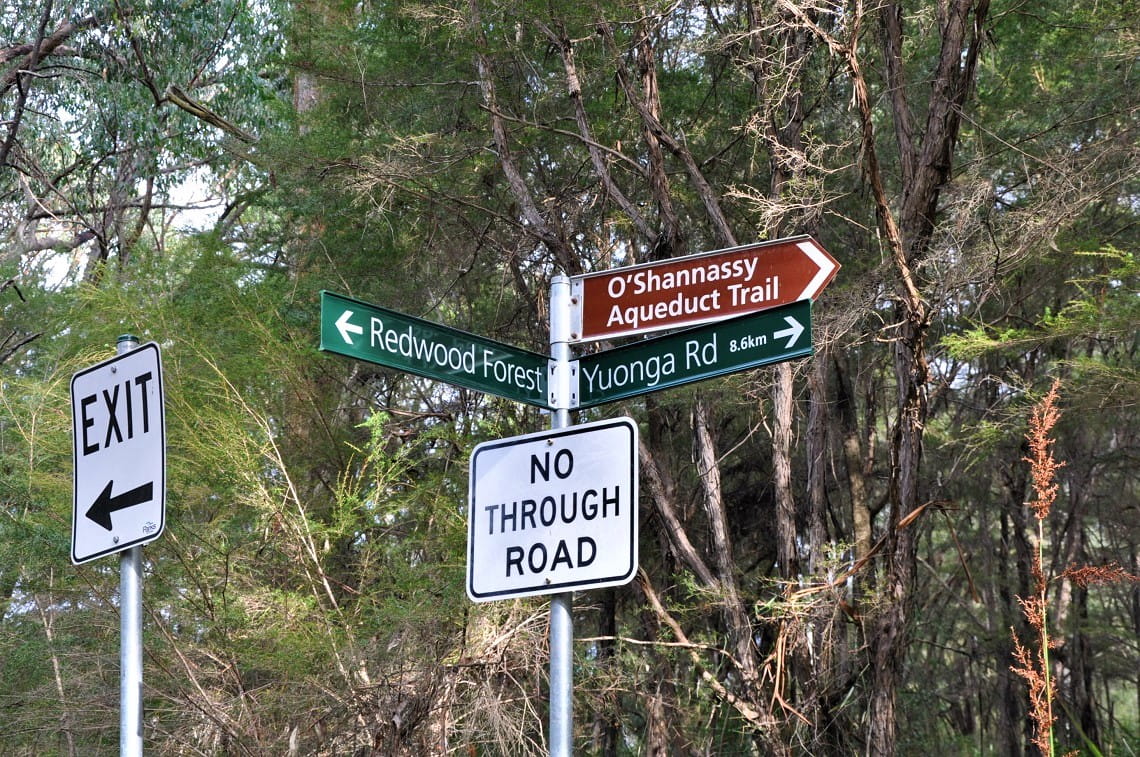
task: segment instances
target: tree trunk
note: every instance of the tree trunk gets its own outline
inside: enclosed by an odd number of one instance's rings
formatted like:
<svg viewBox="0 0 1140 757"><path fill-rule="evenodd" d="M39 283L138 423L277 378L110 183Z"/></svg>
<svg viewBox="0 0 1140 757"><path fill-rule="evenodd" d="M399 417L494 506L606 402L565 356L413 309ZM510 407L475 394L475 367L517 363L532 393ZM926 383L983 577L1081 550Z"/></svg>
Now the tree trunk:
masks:
<svg viewBox="0 0 1140 757"><path fill-rule="evenodd" d="M828 37L829 47L846 62L861 123L863 167L877 210L879 222L893 265L896 282L895 324L892 333L894 348L894 374L897 389L894 426L891 437L891 459L882 607L872 624L869 642L872 685L868 716L868 748L873 755L893 755L896 750L896 700L905 665L908 613L915 572L916 526L908 519L920 504L918 487L924 429L928 413L926 343L931 313L921 294L915 266L926 254L935 223L938 200L949 178L965 100L972 89L979 47L988 10L988 0L952 0L940 12L941 48L933 76L921 138L917 143L902 64L904 10L891 2L879 9L888 89L902 176L901 202L895 202L888 193L876 146L875 123L868 86L861 67L857 38L842 42Z"/></svg>
<svg viewBox="0 0 1140 757"><path fill-rule="evenodd" d="M34 602L42 624L50 658L54 685L64 713L59 724L61 741L65 745L67 757L75 757L77 751L71 722L72 718L71 708L66 705L67 699L67 691L64 684L61 664L54 632L55 612L53 608L55 603L50 593L46 600L37 594L33 596Z"/></svg>
<svg viewBox="0 0 1140 757"><path fill-rule="evenodd" d="M853 563L870 554L872 542L872 517L868 499L865 470L866 462L872 459L870 450L865 455L860 442L860 435L855 407L855 398L849 376L837 358L834 362L837 390L836 403L843 437L842 445L851 509L854 544Z"/></svg>
<svg viewBox="0 0 1140 757"><path fill-rule="evenodd" d="M808 500L809 574L816 575L819 570L819 564L825 553L828 536L826 521L827 502L826 495L827 424L829 419L826 374L827 359L825 355L818 355L812 359L808 376L809 402L807 429Z"/></svg>
<svg viewBox="0 0 1140 757"><path fill-rule="evenodd" d="M594 713L591 753L603 757L616 757L620 731L619 703L616 697L607 692L604 698L603 710ZM597 634L603 638L597 642L597 651L596 664L603 669L603 676L608 678L613 661L615 645L613 640L617 633L616 614L617 606L615 588L607 588L600 591L600 608Z"/></svg>
<svg viewBox="0 0 1140 757"><path fill-rule="evenodd" d="M776 498L776 520L775 524L777 557L779 575L786 580L795 578L800 572L797 543L796 509L792 491L791 461L793 406L793 371L788 361L777 365L777 378L773 393L773 482Z"/></svg>
<svg viewBox="0 0 1140 757"><path fill-rule="evenodd" d="M697 465L703 491L703 503L711 534L711 546L731 647L747 692L752 701L760 701L760 665L753 637L751 621L740 596L727 520L722 493L720 475L715 446L709 426L709 408L700 398L693 408L693 427L698 457Z"/></svg>

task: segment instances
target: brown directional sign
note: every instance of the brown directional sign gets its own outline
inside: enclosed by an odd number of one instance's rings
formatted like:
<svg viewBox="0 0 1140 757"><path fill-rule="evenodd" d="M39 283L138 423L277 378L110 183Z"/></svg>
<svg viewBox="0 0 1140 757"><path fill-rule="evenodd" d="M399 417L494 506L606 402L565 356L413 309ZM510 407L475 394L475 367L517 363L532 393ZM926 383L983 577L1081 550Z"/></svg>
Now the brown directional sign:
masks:
<svg viewBox="0 0 1140 757"><path fill-rule="evenodd" d="M835 276L840 264L810 236L805 235L572 277L572 297L575 303L571 341L579 342L637 334L704 323L769 309L801 300L814 300Z"/></svg>

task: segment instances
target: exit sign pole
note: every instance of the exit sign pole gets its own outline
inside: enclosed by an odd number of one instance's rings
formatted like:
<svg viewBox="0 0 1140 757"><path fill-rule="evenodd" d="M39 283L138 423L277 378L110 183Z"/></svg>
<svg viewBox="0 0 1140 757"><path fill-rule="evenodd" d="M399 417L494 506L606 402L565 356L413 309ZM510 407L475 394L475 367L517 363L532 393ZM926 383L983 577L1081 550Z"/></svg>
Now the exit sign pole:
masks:
<svg viewBox="0 0 1140 757"><path fill-rule="evenodd" d="M126 334L118 338L115 357L74 373L70 384L73 424L73 508L72 563L79 565L116 552L120 553L120 756L141 757L143 751L142 660L142 545L154 540L163 532L165 520L165 414L160 348L155 342L140 346L136 337Z"/></svg>
<svg viewBox="0 0 1140 757"><path fill-rule="evenodd" d="M134 545L120 554L120 757L141 757L143 753L143 711L142 698L143 676L142 611L142 550L140 545ZM132 336L124 335L117 341L117 355L124 355L139 347L138 341Z"/></svg>
<svg viewBox="0 0 1140 757"><path fill-rule="evenodd" d="M79 565L116 552L120 554L120 756L139 757L143 754L142 656L142 545L160 536L165 520L165 425L160 350L154 342L140 347L136 336L124 335L118 338L115 357L75 373L71 382L73 429L73 510L72 563Z"/></svg>

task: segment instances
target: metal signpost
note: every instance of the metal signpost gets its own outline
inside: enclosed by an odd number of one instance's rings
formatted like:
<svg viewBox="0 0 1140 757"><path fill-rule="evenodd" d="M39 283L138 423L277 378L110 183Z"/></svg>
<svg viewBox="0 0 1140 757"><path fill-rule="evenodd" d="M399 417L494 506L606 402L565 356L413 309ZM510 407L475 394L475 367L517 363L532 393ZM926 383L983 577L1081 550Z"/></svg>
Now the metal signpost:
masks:
<svg viewBox="0 0 1140 757"><path fill-rule="evenodd" d="M72 560L77 565L120 551L120 755L134 757L142 755L142 545L159 537L165 526L165 413L160 351L156 343L140 346L134 336L119 337L116 357L77 372L71 380L74 474Z"/></svg>
<svg viewBox="0 0 1140 757"><path fill-rule="evenodd" d="M552 757L568 757L572 754L573 712L572 707L573 645L572 592L553 594L550 605L549 638L550 651L549 670L550 689L548 751ZM569 409L572 403L571 385L570 314L570 280L565 275L556 275L551 279L550 294L549 334L551 389L551 429L556 431L570 426Z"/></svg>
<svg viewBox="0 0 1140 757"><path fill-rule="evenodd" d="M582 275L573 278L574 315L571 340L576 342L639 334L711 322L771 308L801 300L814 300L835 276L840 264L811 237L805 235Z"/></svg>
<svg viewBox="0 0 1140 757"><path fill-rule="evenodd" d="M834 277L840 265L810 236L802 236L573 277L553 276L550 291L550 357L546 357L329 292L321 292L321 349L552 410L550 431L478 444L470 460L467 594L476 602L551 594L549 754L561 757L572 755L572 590L627 584L637 571L638 431L629 417L571 427L569 412L812 353L811 302ZM572 343L695 326L687 330L572 359Z"/></svg>

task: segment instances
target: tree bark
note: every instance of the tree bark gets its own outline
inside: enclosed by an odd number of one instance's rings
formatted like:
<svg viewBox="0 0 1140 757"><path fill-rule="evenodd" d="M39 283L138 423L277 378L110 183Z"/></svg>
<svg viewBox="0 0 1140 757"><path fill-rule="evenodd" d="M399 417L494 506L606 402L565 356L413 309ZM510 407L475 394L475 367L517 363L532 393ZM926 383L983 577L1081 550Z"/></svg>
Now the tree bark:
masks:
<svg viewBox="0 0 1140 757"><path fill-rule="evenodd" d="M619 702L615 694L606 693L605 698L605 707L599 712L595 712L592 730L592 753L601 757L616 757L620 734ZM596 664L604 669L611 667L614 663L615 641L617 634L616 616L617 612L616 589L608 588L600 592L600 603L598 625L598 635ZM608 676L610 671L606 670L603 675Z"/></svg>
<svg viewBox="0 0 1140 757"><path fill-rule="evenodd" d="M648 490L656 512L661 519L671 547L676 556L687 569L691 570L702 584L713 589L718 581L692 542L679 515L675 499L675 488L671 479L664 468L658 464L657 458L644 439L639 439L639 461L642 480Z"/></svg>
<svg viewBox="0 0 1140 757"><path fill-rule="evenodd" d="M697 449L697 466L703 492L702 500L711 535L711 548L717 573L717 584L722 601L731 645L745 688L752 701L760 701L760 663L753 638L751 621L741 598L736 573L736 568L725 509L715 445L709 426L709 409L704 399L698 399L693 410L693 428Z"/></svg>
<svg viewBox="0 0 1140 757"><path fill-rule="evenodd" d="M476 41L476 51L475 62L485 109L489 115L493 142L499 165L526 225L527 232L543 244L551 254L561 271L569 275L582 273L581 260L574 252L561 231L536 202L528 186L522 170L518 164L507 133L504 115L501 111L498 100L493 61L487 53L488 44L483 30L480 9L477 0L469 0L470 22Z"/></svg>
<svg viewBox="0 0 1140 757"><path fill-rule="evenodd" d="M566 79L567 94L573 103L575 120L583 144L587 149L594 172L601 184L606 196L612 200L630 220L634 227L652 248L656 248L659 235L650 226L644 215L619 187L606 161L604 151L594 138L583 99L582 87L574 52L573 44L564 28L560 24L556 31L537 21L536 23L553 45L557 47L562 58ZM669 228L680 225L674 222ZM663 195L668 202L667 191Z"/></svg>
<svg viewBox="0 0 1140 757"><path fill-rule="evenodd" d="M828 442L827 428L829 417L826 367L828 362L825 354L817 354L811 361L808 377L809 401L806 442L807 454L808 502L809 574L818 574L820 561L823 556L828 538L826 522L827 503L826 492L826 465Z"/></svg>
<svg viewBox="0 0 1140 757"><path fill-rule="evenodd" d="M794 579L800 572L797 542L796 508L792 490L791 459L793 406L793 371L788 361L777 365L777 378L773 391L773 482L776 498L776 517L775 522L777 557L779 574L784 580Z"/></svg>
<svg viewBox="0 0 1140 757"><path fill-rule="evenodd" d="M866 461L873 457L868 449L865 456L860 441L860 434L855 407L854 390L846 370L836 357L834 363L837 391L836 402L842 433L842 447L851 508L854 543L853 563L869 555L872 545L872 518L868 498L865 470Z"/></svg>
<svg viewBox="0 0 1140 757"><path fill-rule="evenodd" d="M863 170L875 202L879 222L893 265L896 282L895 325L892 331L896 388L895 418L891 435L891 466L882 609L873 622L870 643L872 689L868 715L868 749L874 755L893 755L896 750L896 698L905 665L910 596L915 574L916 529L898 526L920 506L919 487L923 433L928 413L926 343L931 316L914 269L926 253L935 224L937 203L949 178L965 101L971 91L989 0L953 0L939 10L941 48L935 68L921 139L916 145L902 64L903 8L891 2L878 9L891 102L891 113L903 172L900 202L894 202L888 193L876 146L875 117L859 54L860 18L853 19L850 38L844 42L825 34L805 12L792 6L788 10L825 40L832 52L845 62L852 84L854 100L861 126Z"/></svg>

